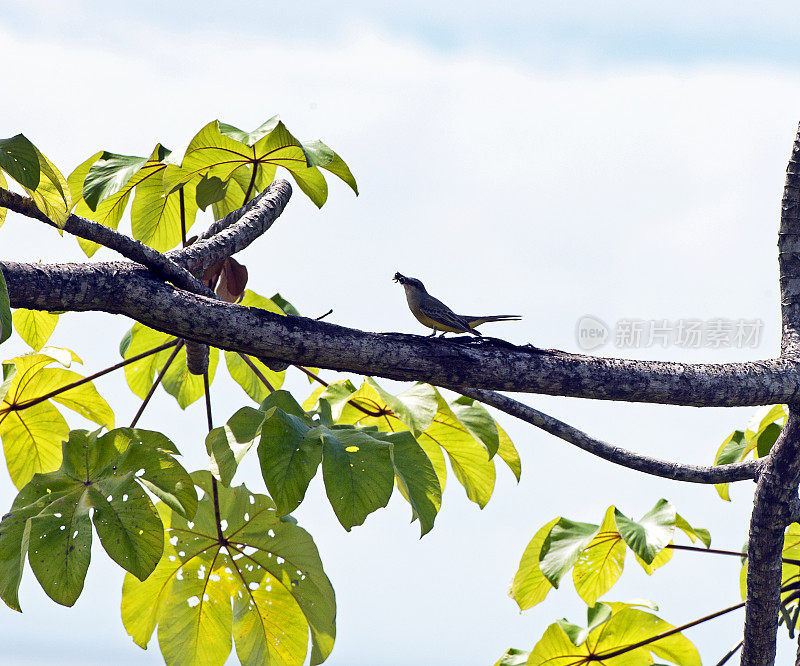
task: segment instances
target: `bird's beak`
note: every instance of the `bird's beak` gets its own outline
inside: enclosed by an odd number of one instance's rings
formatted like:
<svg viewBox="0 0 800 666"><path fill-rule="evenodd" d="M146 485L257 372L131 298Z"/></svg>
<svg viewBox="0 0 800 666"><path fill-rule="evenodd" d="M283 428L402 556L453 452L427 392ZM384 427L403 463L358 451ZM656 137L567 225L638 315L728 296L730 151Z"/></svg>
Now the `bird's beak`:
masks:
<svg viewBox="0 0 800 666"><path fill-rule="evenodd" d="M396 272L394 276L393 281L403 283L405 276L402 275L398 272Z"/></svg>

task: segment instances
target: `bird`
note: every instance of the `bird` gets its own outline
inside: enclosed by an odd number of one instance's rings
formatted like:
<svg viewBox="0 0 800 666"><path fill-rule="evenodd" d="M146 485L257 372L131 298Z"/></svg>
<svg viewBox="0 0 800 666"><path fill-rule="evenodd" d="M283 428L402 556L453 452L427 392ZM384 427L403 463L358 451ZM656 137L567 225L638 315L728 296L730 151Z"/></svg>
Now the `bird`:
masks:
<svg viewBox="0 0 800 666"><path fill-rule="evenodd" d="M423 284L419 279L404 276L397 271L392 281L399 282L404 288L409 308L417 320L425 326L433 329L430 338L440 331L442 336L447 332L462 333L468 333L480 337L481 333L475 328L487 322L504 321L516 321L522 318L518 315L501 315L477 316L457 315L443 303L428 293Z"/></svg>

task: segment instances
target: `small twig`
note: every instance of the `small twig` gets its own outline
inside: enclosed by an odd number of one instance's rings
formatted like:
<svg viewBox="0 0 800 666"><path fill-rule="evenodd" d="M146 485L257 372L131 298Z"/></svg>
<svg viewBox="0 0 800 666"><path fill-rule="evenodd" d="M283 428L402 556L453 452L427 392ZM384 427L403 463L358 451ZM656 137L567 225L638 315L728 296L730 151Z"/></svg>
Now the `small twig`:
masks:
<svg viewBox="0 0 800 666"><path fill-rule="evenodd" d="M205 296L213 297L213 293L187 270L173 261L168 257L140 242L113 229L79 216L71 214L62 229L76 236L98 243L115 251L127 258L146 267L161 279L172 283L176 286ZM42 212L31 199L0 187L0 205L20 214L43 222L53 227L60 228Z"/></svg>
<svg viewBox="0 0 800 666"><path fill-rule="evenodd" d="M132 363L142 359L178 344L178 339L170 341L150 350L129 358L123 361L98 372L66 385L60 387L44 395L16 404L11 404L2 410L3 412L20 411L29 408L47 400L59 394L89 382Z"/></svg>
<svg viewBox="0 0 800 666"><path fill-rule="evenodd" d="M242 359L250 368L258 378L270 392L274 392L275 390L271 384L263 374L257 367L253 361L245 354L238 352L238 354Z"/></svg>
<svg viewBox="0 0 800 666"><path fill-rule="evenodd" d="M178 341L174 350L165 363L143 401L142 404L134 417L130 425L131 428L135 427L144 410L154 394L156 389L161 382L164 376L177 355L184 345L184 340Z"/></svg>
<svg viewBox="0 0 800 666"><path fill-rule="evenodd" d="M315 320L319 321L323 319L333 313L333 309L331 308L325 313L315 318Z"/></svg>
<svg viewBox="0 0 800 666"><path fill-rule="evenodd" d="M717 466L704 466L684 464L663 460L639 454L597 439L572 426L509 397L493 391L478 389L451 388L452 390L491 406L527 422L585 451L613 463L630 469L657 476L685 482L711 484L731 482L743 480L752 480L758 473L764 459Z"/></svg>

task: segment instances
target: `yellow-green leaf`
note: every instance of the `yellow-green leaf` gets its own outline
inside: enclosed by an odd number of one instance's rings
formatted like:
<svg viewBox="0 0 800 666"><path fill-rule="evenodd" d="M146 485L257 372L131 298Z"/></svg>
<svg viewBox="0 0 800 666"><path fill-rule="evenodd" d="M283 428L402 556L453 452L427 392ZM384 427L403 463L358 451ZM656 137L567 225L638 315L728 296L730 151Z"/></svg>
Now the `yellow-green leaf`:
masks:
<svg viewBox="0 0 800 666"><path fill-rule="evenodd" d="M555 518L538 530L525 549L518 568L509 591L509 596L513 598L522 610L529 608L543 601L547 594L553 587L541 571L539 564L539 559L542 547L547 536L561 518Z"/></svg>
<svg viewBox="0 0 800 666"><path fill-rule="evenodd" d="M615 512L615 506L610 506L607 511L598 533L584 550L580 553L573 569L573 579L576 590L580 596L590 607L614 585L622 574L626 552L626 546L618 532L614 518Z"/></svg>
<svg viewBox="0 0 800 666"><path fill-rule="evenodd" d="M46 343L55 329L58 322L58 315L46 311L30 310L19 308L13 312L13 323L15 328L24 341L35 350L40 350Z"/></svg>

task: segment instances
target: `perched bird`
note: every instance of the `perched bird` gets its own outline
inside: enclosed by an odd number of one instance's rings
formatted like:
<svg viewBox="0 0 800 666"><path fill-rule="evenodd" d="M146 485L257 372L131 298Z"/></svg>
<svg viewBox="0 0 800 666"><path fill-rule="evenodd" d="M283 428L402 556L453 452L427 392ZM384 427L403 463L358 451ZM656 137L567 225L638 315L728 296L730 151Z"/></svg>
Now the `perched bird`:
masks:
<svg viewBox="0 0 800 666"><path fill-rule="evenodd" d="M427 292L422 282L418 279L404 276L397 272L393 279L404 287L409 308L417 320L425 326L433 329L432 336L441 331L443 336L445 332L464 333L470 333L476 336L482 336L475 328L484 323L498 321L513 321L520 320L521 316L511 315L477 316L457 315L450 308Z"/></svg>

